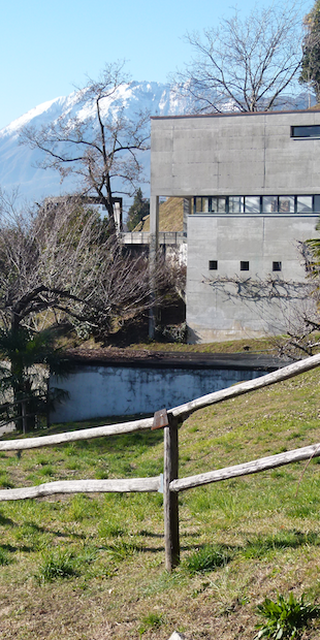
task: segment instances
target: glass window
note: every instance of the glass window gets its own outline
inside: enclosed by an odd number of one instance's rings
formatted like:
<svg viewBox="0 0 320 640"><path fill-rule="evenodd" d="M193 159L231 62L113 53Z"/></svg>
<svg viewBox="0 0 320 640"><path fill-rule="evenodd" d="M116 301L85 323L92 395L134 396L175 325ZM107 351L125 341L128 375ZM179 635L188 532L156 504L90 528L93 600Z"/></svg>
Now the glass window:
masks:
<svg viewBox="0 0 320 640"><path fill-rule="evenodd" d="M260 197L258 196L245 196L245 212L248 213L260 213Z"/></svg>
<svg viewBox="0 0 320 640"><path fill-rule="evenodd" d="M277 213L278 211L278 197L276 196L264 196L263 199L262 208L263 212L268 213Z"/></svg>
<svg viewBox="0 0 320 640"><path fill-rule="evenodd" d="M218 261L216 260L209 260L209 270L217 270L218 268Z"/></svg>
<svg viewBox="0 0 320 640"><path fill-rule="evenodd" d="M249 271L249 261L240 261L240 270L243 271Z"/></svg>
<svg viewBox="0 0 320 640"><path fill-rule="evenodd" d="M244 197L240 196L230 196L229 199L229 213L243 213L244 211Z"/></svg>
<svg viewBox="0 0 320 640"><path fill-rule="evenodd" d="M212 197L211 200L211 209L212 213L225 213L226 211L226 197Z"/></svg>
<svg viewBox="0 0 320 640"><path fill-rule="evenodd" d="M294 200L295 200L294 196L279 196L279 212L282 213L294 213Z"/></svg>
<svg viewBox="0 0 320 640"><path fill-rule="evenodd" d="M209 211L209 198L201 197L196 197L195 200L195 213L208 213Z"/></svg>
<svg viewBox="0 0 320 640"><path fill-rule="evenodd" d="M302 137L320 137L320 125L308 125L304 126L292 126L291 129L291 137L301 138Z"/></svg>
<svg viewBox="0 0 320 640"><path fill-rule="evenodd" d="M297 196L297 212L302 213L312 213L313 208L312 205L312 196Z"/></svg>
<svg viewBox="0 0 320 640"><path fill-rule="evenodd" d="M267 214L286 214L291 215L296 213L310 215L313 213L320 213L320 194L315 195L283 195L279 196L275 195L261 196L220 196L194 197L194 213L213 214L244 214L259 215L260 213Z"/></svg>
<svg viewBox="0 0 320 640"><path fill-rule="evenodd" d="M282 265L281 261L273 261L272 266L272 271L275 272L280 272L282 269Z"/></svg>

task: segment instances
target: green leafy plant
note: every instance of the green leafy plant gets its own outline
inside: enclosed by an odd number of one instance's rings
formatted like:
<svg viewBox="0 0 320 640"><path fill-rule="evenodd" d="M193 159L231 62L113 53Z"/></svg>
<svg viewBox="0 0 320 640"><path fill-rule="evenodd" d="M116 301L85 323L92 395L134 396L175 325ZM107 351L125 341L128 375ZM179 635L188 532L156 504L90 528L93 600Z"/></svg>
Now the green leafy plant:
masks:
<svg viewBox="0 0 320 640"><path fill-rule="evenodd" d="M219 567L223 566L229 562L232 556L230 552L221 545L205 545L205 546L191 554L185 561L185 566L190 574L193 575L197 573L202 573L212 571Z"/></svg>
<svg viewBox="0 0 320 640"><path fill-rule="evenodd" d="M319 607L311 604L304 601L304 593L299 600L291 592L288 597L278 594L275 602L267 597L257 608L257 613L265 618L265 622L260 623L255 626L260 630L254 639L269 638L276 640L288 639L292 640L299 637L302 631L307 625L310 620L319 616L320 612Z"/></svg>

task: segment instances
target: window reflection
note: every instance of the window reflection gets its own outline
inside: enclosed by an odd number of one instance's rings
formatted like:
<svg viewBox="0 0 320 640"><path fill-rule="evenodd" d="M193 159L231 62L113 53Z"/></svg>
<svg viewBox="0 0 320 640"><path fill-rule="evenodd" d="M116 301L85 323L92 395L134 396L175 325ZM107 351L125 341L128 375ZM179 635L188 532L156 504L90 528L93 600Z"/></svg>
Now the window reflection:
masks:
<svg viewBox="0 0 320 640"><path fill-rule="evenodd" d="M279 212L282 213L294 213L294 196L279 196Z"/></svg>
<svg viewBox="0 0 320 640"><path fill-rule="evenodd" d="M266 213L274 213L278 212L278 197L276 196L263 196L262 210Z"/></svg>
<svg viewBox="0 0 320 640"><path fill-rule="evenodd" d="M245 212L248 213L260 213L260 197L254 196L245 196Z"/></svg>
<svg viewBox="0 0 320 640"><path fill-rule="evenodd" d="M243 213L244 211L244 197L240 196L229 196L229 213Z"/></svg>
<svg viewBox="0 0 320 640"><path fill-rule="evenodd" d="M194 197L194 213L198 214L202 213L207 214L241 214L245 213L250 215L265 214L309 214L320 213L320 195L272 195L268 196L220 196Z"/></svg>
<svg viewBox="0 0 320 640"><path fill-rule="evenodd" d="M306 213L312 212L313 209L312 204L312 196L297 196L297 212Z"/></svg>

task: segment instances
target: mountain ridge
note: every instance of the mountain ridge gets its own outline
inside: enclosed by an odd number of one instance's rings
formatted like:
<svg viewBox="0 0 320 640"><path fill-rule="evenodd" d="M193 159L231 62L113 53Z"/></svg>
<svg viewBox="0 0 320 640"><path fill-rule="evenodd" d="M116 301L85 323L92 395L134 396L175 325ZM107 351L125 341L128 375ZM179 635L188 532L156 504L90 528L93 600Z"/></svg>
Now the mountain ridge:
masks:
<svg viewBox="0 0 320 640"><path fill-rule="evenodd" d="M87 102L80 103L79 96L80 90L42 103L13 121L0 130L0 189L8 194L18 192L20 203L39 202L45 198L59 196L75 192L79 188L75 176L71 174L62 182L59 173L52 169L43 169L38 166L44 156L40 150L31 148L20 143L20 134L24 126L32 126L36 129L40 128L62 116L68 115L77 117L81 120L90 119L94 114L93 107ZM146 81L140 82L134 81L120 86L111 99L106 97L102 106L104 113L115 112L124 104L124 114L131 120L135 118L138 111L148 111L151 116L162 116L185 115L194 112L192 100L182 96L168 84ZM144 177L140 185L145 197L149 197L150 159L150 151L146 151L140 156L142 160ZM297 108L304 108L307 103L307 93L303 92L297 99ZM112 183L114 195L122 191L120 179L115 178ZM124 197L124 210L128 209L131 203L130 199Z"/></svg>
<svg viewBox="0 0 320 640"><path fill-rule="evenodd" d="M27 202L41 201L45 197L63 195L77 190L77 182L71 174L61 183L60 175L52 169L43 169L38 166L44 156L41 151L29 147L20 143L20 134L24 126L31 126L36 129L40 128L64 115L76 116L81 120L91 119L93 112L89 103L79 104L79 91L75 91L67 96L61 96L38 105L10 123L0 130L0 188L7 193L12 193L18 191L20 201ZM121 86L114 96L112 100L106 99L102 107L105 113L115 111L124 104L125 115L134 120L137 111L146 110L152 115L182 115L188 111L188 101L184 98L180 98L172 88L166 84L145 81L140 83L136 81ZM149 195L148 183L150 170L150 152L143 153L144 178L145 182L142 188L145 196ZM113 185L114 193L121 190L121 182L114 178Z"/></svg>

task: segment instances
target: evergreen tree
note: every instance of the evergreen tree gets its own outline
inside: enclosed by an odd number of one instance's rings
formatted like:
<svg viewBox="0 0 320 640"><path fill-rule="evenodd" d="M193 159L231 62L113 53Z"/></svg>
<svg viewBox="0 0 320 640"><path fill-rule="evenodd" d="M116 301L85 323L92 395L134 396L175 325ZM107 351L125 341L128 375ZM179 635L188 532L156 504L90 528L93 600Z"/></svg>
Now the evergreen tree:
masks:
<svg viewBox="0 0 320 640"><path fill-rule="evenodd" d="M310 85L316 94L317 102L320 102L320 0L316 0L313 9L305 17L304 21L306 29L306 34L303 41L303 52L300 77L299 79L301 83L306 83Z"/></svg>
<svg viewBox="0 0 320 640"><path fill-rule="evenodd" d="M128 217L127 226L129 231L133 231L142 219L150 213L150 205L149 200L145 199L142 192L141 188L139 187L135 195L133 204L130 208L128 213Z"/></svg>

